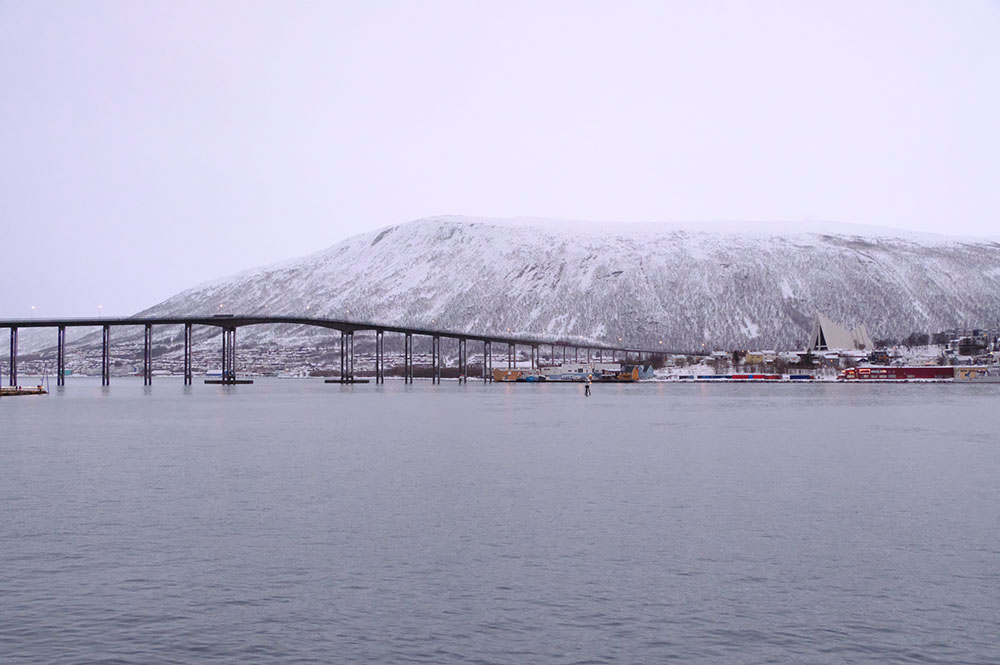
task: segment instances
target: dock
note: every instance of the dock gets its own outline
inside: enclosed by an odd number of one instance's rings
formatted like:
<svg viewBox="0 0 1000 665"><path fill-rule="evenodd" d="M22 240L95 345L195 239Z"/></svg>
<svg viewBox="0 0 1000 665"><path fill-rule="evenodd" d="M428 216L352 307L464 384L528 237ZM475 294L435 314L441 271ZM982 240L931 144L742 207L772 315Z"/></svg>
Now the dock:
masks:
<svg viewBox="0 0 1000 665"><path fill-rule="evenodd" d="M333 379L325 379L325 383L347 384L364 383L368 383L371 381L368 379L352 378L335 378Z"/></svg>
<svg viewBox="0 0 1000 665"><path fill-rule="evenodd" d="M255 382L250 379L225 379L220 378L216 379L205 379L204 384L227 385L239 385L252 384Z"/></svg>

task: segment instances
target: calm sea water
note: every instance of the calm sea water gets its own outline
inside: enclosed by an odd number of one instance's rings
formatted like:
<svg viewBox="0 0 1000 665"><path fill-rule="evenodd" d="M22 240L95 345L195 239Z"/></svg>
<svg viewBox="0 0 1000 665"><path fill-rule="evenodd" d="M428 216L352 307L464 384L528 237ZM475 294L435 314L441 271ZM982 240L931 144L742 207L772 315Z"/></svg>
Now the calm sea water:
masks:
<svg viewBox="0 0 1000 665"><path fill-rule="evenodd" d="M998 663L1000 656L1000 386L896 385L595 385L592 398L570 385L402 384L339 386L312 380L259 380L254 386L184 388L178 379L157 379L151 390L125 378L102 390L97 380L75 379L51 396L0 399L0 660L4 663L663 663Z"/></svg>

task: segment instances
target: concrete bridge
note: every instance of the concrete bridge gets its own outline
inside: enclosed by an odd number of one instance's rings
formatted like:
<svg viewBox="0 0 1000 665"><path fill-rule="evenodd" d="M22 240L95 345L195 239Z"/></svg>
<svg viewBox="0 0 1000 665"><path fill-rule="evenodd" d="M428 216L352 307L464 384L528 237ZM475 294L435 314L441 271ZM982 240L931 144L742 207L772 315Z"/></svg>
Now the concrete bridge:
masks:
<svg viewBox="0 0 1000 665"><path fill-rule="evenodd" d="M663 349L647 349L613 345L588 344L575 340L548 339L536 336L478 334L440 329L401 326L336 319L294 316L216 314L203 316L37 319L0 320L0 328L10 329L9 384L17 386L18 331L23 328L55 328L57 332L57 385L65 384L66 327L99 327L102 331L102 385L110 384L110 360L111 328L142 327L144 332L143 376L145 385L152 384L152 332L154 326L184 326L184 356L183 373L185 386L192 384L192 326L208 326L220 328L222 332L222 383L237 383L236 352L236 329L250 325L281 324L316 326L340 331L340 381L354 382L354 334L363 331L375 332L375 382L385 382L384 335L388 333L404 335L404 381L413 382L413 336L431 338L433 383L439 383L441 378L441 338L458 340L460 380L468 380L468 342L482 343L484 356L482 380L492 381L493 345L507 345L507 367L513 369L518 345L531 348L531 367L540 365L542 347L550 347L550 359L555 360L559 348L565 361L571 349L573 361L580 361L583 352L587 361L602 361L609 354L612 361L637 362L680 352Z"/></svg>

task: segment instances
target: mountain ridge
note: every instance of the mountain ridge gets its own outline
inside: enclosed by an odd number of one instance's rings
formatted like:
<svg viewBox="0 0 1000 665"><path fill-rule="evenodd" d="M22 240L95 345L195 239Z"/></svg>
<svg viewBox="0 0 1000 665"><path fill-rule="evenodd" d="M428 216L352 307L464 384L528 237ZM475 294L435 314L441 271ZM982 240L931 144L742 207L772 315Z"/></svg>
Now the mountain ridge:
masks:
<svg viewBox="0 0 1000 665"><path fill-rule="evenodd" d="M649 224L603 226L527 219L499 220L451 215L423 219L359 234L318 252L200 284L141 312L145 315L220 312L287 314L306 312L404 325L443 326L468 332L507 331L579 338L599 342L623 341L634 345L668 345L675 348L795 348L804 345L813 316L820 310L845 325L866 324L874 337L901 337L912 331L995 324L1000 303L1000 242L912 233L873 235L800 232L710 231Z"/></svg>
<svg viewBox="0 0 1000 665"><path fill-rule="evenodd" d="M231 279L263 270L283 267L322 254L353 238L380 233L411 224L442 222L468 222L515 228L533 227L550 231L573 232L594 235L643 235L678 232L694 234L733 236L848 236L866 238L888 238L940 244L959 243L1000 243L1000 236L984 236L954 235L828 220L728 220L706 221L652 221L622 222L599 220L578 220L538 217L521 217L499 218L451 214L431 216L402 223L391 224L352 235L328 247L296 257L282 259L203 281L181 292L182 293L225 282Z"/></svg>

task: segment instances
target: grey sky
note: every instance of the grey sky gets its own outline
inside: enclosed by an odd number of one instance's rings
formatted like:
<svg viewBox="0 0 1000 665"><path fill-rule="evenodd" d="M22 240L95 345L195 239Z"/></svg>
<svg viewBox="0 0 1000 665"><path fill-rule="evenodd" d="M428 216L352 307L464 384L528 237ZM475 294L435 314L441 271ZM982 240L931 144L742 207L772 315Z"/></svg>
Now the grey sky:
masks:
<svg viewBox="0 0 1000 665"><path fill-rule="evenodd" d="M822 220L981 236L1000 234L1000 3L983 1L927 2L580 2L57 2L0 0L0 259L7 277L0 292L0 316L48 316L131 313L199 282L252 266L318 250L358 232L439 213L633 221Z"/></svg>

